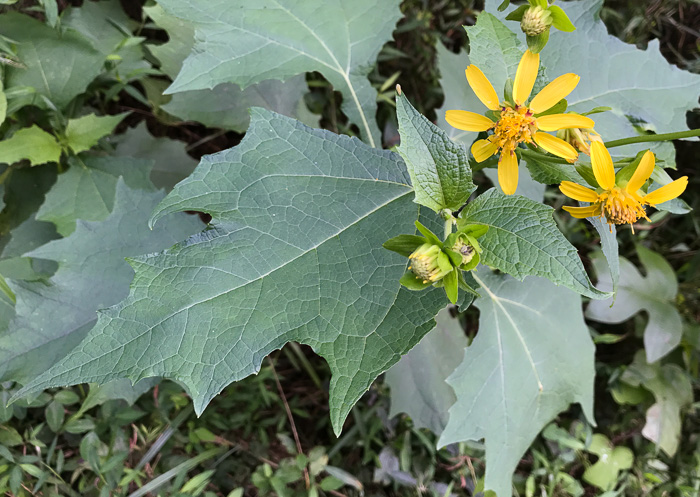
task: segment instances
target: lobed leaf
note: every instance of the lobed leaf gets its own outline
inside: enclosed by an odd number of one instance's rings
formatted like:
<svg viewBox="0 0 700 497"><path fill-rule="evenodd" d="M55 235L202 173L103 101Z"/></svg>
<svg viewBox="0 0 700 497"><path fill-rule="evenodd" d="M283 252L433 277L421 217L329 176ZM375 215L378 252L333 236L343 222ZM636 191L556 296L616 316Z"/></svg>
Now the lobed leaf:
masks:
<svg viewBox="0 0 700 497"><path fill-rule="evenodd" d="M81 344L56 365L26 387L24 393L60 384L106 381L123 376L135 380L156 375L178 379L191 394L198 414L228 384L257 372L264 357L291 340L307 344L328 361L333 375L330 385L331 420L337 434L351 408L379 374L392 366L434 326L434 316L445 304L442 289L414 292L401 287L398 280L406 270L406 259L381 247L383 241L403 233L413 233L418 208L412 201L413 193L403 161L394 153L372 149L357 140L320 130L312 130L289 118L257 108L252 111L251 127L239 147L205 157L191 176L179 184L153 213L153 222L170 213L185 210L205 211L214 216L210 228L162 253L139 257L130 261L136 272L128 299L101 314L97 323Z"/></svg>
<svg viewBox="0 0 700 497"><path fill-rule="evenodd" d="M150 161L108 157L86 157L82 159L75 159L72 166L65 172L59 175L55 185L46 195L45 200L36 214L36 220L54 223L58 232L63 236L67 236L75 230L77 220L90 221L99 221L105 219L113 209L118 180L121 176L127 185L135 189L152 190L153 186L148 178L152 164Z"/></svg>
<svg viewBox="0 0 700 497"><path fill-rule="evenodd" d="M589 420L593 421L594 347L583 318L580 297L574 293L557 287L542 278L529 278L519 282L505 275L497 275L482 266L473 276L480 285L481 297L473 303L480 309L479 332L470 346L466 349L463 361L446 381L454 388L457 399L449 411L449 420L439 440L440 446L463 441L485 439L486 465L485 487L500 496L510 495L512 475L520 459L542 428L573 402L580 403Z"/></svg>
<svg viewBox="0 0 700 497"><path fill-rule="evenodd" d="M169 13L179 18L189 20L195 27L195 46L168 92L173 93L214 87L223 82L235 83L243 88L267 79L285 80L292 76L311 71L320 71L344 97L342 108L350 121L358 125L362 136L372 146L381 146L380 135L375 120L377 92L366 79L383 44L391 38L391 32L401 15L397 0L357 0L353 2L329 0L320 4L299 0L282 3L276 0L236 0L233 4L226 0L213 0L205 3L188 0L160 0L160 5Z"/></svg>
<svg viewBox="0 0 700 497"><path fill-rule="evenodd" d="M590 303L586 312L587 317L596 321L610 323L619 323L625 321L644 309L649 314L649 320L644 331L644 343L647 360L652 363L665 356L679 344L682 337L682 320L675 304L678 287L675 272L668 262L659 254L638 245L637 252L640 260L646 271L646 277L643 277L631 262L623 257L619 257L620 269L619 287L613 306L610 299ZM598 285L602 288L612 288L612 282L602 257L598 254L593 259L594 268L598 278Z"/></svg>
<svg viewBox="0 0 700 497"><path fill-rule="evenodd" d="M24 86L34 88L38 94L45 96L58 108L63 108L76 96L84 91L89 83L98 75L106 58L96 50L84 36L74 31L62 32L26 15L11 12L0 15L0 35L17 41L16 54L22 66L5 66L5 89Z"/></svg>
<svg viewBox="0 0 700 497"><path fill-rule="evenodd" d="M459 365L462 361L467 343L467 338L458 319L453 318L447 308L436 314L436 328L428 334L396 364L386 372L385 379L391 390L391 407L389 416L393 417L402 412L408 414L417 428L427 428L439 435L446 426L448 419L448 410L456 400L455 393L445 380Z"/></svg>
<svg viewBox="0 0 700 497"><path fill-rule="evenodd" d="M50 242L28 253L28 256L57 261L59 265L58 271L46 282L36 281L7 281L17 297L16 316L9 324L9 329L0 335L0 378L27 384L61 359L83 339L96 322L98 309L115 304L126 297L133 272L125 261L125 257L162 249L196 230L200 225L196 218L180 215L154 230L149 230L146 218L162 197L162 193L132 190L121 179L117 185L114 210L103 222L79 222L75 231L68 237Z"/></svg>

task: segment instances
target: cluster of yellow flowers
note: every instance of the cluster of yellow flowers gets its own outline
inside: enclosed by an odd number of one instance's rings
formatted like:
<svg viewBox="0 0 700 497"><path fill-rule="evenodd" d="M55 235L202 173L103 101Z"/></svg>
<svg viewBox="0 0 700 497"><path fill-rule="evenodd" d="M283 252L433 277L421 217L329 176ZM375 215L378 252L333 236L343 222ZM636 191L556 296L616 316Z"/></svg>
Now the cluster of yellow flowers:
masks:
<svg viewBox="0 0 700 497"><path fill-rule="evenodd" d="M539 69L539 55L527 50L521 58L513 85L512 102L500 102L494 88L480 69L471 64L466 70L467 81L481 102L499 118L495 121L478 113L461 110L447 110L445 118L450 125L461 130L477 132L493 131L488 138L475 141L470 151L477 162L482 162L496 153L500 154L498 164L498 181L504 193L510 195L515 193L518 181L518 158L515 152L520 143L528 143L573 163L578 157L579 151L590 155L593 172L597 185L596 190L568 181L561 182L560 190L570 198L592 204L585 207L563 207L575 218L604 216L609 224L632 224L642 217L648 220L645 211L645 205L654 206L677 197L685 190L688 182L686 175L646 195L641 189L654 170L655 158L651 151L646 152L629 180L616 176L613 161L599 134L593 130L595 123L589 117L573 113L546 113L575 89L580 79L578 75L571 73L560 76L547 85L528 103ZM546 132L559 131L559 137Z"/></svg>

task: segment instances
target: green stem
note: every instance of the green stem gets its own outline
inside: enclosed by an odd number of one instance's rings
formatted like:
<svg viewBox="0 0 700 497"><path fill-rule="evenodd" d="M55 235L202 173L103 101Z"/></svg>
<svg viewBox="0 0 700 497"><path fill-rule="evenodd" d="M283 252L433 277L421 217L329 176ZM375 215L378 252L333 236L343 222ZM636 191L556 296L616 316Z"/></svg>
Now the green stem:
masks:
<svg viewBox="0 0 700 497"><path fill-rule="evenodd" d="M452 217L448 218L450 219L445 220L444 227L444 235L443 239L446 239L452 232L453 222L454 222Z"/></svg>
<svg viewBox="0 0 700 497"><path fill-rule="evenodd" d="M560 164L569 164L568 160L558 157L554 156L550 156L544 155L540 153L525 149L516 149L521 155L523 157L528 157L539 160Z"/></svg>
<svg viewBox="0 0 700 497"><path fill-rule="evenodd" d="M700 136L700 128L691 130L661 134L651 134L626 138L605 142L605 147L610 148L629 144L649 142L666 141Z"/></svg>

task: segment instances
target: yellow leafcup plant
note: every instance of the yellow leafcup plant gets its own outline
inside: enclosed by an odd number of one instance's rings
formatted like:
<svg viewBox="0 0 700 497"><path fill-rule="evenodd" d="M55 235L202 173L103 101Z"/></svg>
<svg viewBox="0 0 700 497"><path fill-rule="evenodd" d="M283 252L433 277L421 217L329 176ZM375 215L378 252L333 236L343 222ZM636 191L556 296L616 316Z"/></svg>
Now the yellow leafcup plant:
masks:
<svg viewBox="0 0 700 497"><path fill-rule="evenodd" d="M491 156L500 152L498 168L498 181L504 193L510 195L515 193L518 181L518 159L514 151L521 142L535 144L548 152L571 161L575 161L579 154L571 144L546 132L569 128L594 128L595 122L588 117L573 113L540 115L548 110L572 92L580 80L578 75L571 73L560 76L547 85L527 104L538 73L540 60L539 55L527 50L520 60L513 87L513 95L514 105L508 102L501 103L492 85L480 69L472 64L465 70L467 81L481 102L489 109L500 114L496 122L485 116L474 112L459 110L447 110L445 118L449 124L458 129L476 132L492 130L493 134L486 139L476 141L471 148L472 154L477 162L482 162Z"/></svg>
<svg viewBox="0 0 700 497"><path fill-rule="evenodd" d="M629 181L616 179L612 158L604 144L595 140L591 144L591 157L593 173L600 188L594 190L570 181L563 181L560 186L561 192L575 200L592 203L585 207L562 207L575 218L580 218L604 216L609 224L632 224L642 217L649 220L644 209L646 205L654 206L680 196L688 185L688 177L684 176L654 191L647 194L640 190L652 173L655 166L654 154L647 150Z"/></svg>

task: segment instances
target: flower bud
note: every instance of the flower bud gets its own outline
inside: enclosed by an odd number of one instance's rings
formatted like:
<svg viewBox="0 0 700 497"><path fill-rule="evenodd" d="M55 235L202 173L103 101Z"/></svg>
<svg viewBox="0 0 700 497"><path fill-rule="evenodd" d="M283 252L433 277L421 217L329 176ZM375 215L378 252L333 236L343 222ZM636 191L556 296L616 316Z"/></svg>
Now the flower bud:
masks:
<svg viewBox="0 0 700 497"><path fill-rule="evenodd" d="M550 12L540 6L535 7L530 7L523 15L521 22L521 28L524 33L529 36L536 36L545 32L551 25L553 21Z"/></svg>
<svg viewBox="0 0 700 497"><path fill-rule="evenodd" d="M562 129L557 132L557 137L569 143L580 152L590 155L590 145L592 141L602 141L602 139L598 133L591 128L569 128L567 129Z"/></svg>
<svg viewBox="0 0 700 497"><path fill-rule="evenodd" d="M425 243L416 249L409 257L411 264L409 268L415 275L425 283L438 281L451 272L453 268L448 256L436 245L429 243Z"/></svg>
<svg viewBox="0 0 700 497"><path fill-rule="evenodd" d="M476 251L472 245L468 241L464 236L460 236L455 243L452 248L452 250L458 253L462 256L462 264L468 264L473 258Z"/></svg>

